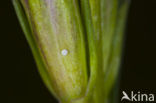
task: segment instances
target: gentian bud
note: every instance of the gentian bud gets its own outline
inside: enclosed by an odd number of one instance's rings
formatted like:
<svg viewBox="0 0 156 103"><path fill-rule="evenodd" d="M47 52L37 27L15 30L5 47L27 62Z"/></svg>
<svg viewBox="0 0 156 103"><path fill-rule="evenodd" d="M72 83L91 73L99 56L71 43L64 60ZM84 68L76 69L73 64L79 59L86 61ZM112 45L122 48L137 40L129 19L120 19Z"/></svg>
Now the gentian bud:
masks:
<svg viewBox="0 0 156 103"><path fill-rule="evenodd" d="M112 99L109 97L114 86L117 78L121 59L123 35L125 21L128 7L129 3L128 0L13 0L13 4L22 28L32 51L35 60L39 71L42 78L47 87L52 94L57 98L60 103L110 103Z"/></svg>

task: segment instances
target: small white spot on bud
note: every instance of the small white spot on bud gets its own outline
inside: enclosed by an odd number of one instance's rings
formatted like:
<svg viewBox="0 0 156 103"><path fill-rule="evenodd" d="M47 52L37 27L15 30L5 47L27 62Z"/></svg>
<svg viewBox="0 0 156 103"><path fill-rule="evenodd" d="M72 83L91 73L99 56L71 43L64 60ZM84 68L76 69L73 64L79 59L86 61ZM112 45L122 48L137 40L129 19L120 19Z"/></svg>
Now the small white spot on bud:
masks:
<svg viewBox="0 0 156 103"><path fill-rule="evenodd" d="M64 57L65 56L68 54L68 50L64 49L61 51L61 53Z"/></svg>

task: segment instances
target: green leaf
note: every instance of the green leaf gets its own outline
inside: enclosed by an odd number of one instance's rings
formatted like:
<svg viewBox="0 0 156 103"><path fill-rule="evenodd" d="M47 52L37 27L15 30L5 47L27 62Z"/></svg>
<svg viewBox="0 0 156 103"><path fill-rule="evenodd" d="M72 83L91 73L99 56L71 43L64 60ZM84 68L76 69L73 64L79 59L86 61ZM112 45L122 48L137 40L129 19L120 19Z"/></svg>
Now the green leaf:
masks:
<svg viewBox="0 0 156 103"><path fill-rule="evenodd" d="M39 70L39 72L44 82L50 91L50 92L56 96L54 91L52 87L51 81L48 74L46 69L44 68L46 68L41 56L40 51L39 53L39 48L37 46L36 41L35 41L33 36L32 33L31 29L29 25L29 23L26 16L24 11L20 2L20 0L12 0L15 10L21 26L25 35L26 38L29 44L33 54L35 60L38 68Z"/></svg>

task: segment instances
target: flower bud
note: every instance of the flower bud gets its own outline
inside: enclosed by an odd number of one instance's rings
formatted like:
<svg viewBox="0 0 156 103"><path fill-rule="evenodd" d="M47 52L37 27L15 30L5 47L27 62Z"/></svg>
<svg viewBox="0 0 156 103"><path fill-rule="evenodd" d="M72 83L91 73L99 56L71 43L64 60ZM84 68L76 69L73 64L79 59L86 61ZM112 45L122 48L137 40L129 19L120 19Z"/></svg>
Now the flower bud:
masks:
<svg viewBox="0 0 156 103"><path fill-rule="evenodd" d="M26 14L27 22L28 20L31 31L31 34L27 34L32 36L33 37L36 44L35 46L38 48L38 51L44 64L45 68L44 68L47 73L50 84L51 84L49 88L52 88L53 92L58 99L62 102L68 102L75 99L83 97L85 95L87 84L87 79L86 58L85 53L84 34L80 18L80 15L78 9L78 5L77 1L71 0L23 0L19 1L15 0L16 2L20 2L21 6L23 7ZM42 74L41 70L40 73Z"/></svg>
<svg viewBox="0 0 156 103"><path fill-rule="evenodd" d="M112 89L116 86L116 82L118 77L118 73L121 59L124 27L126 17L129 3L129 0L12 0L19 20L27 40L30 46L39 71L42 78L47 87L54 96L62 103L112 103L111 91L116 92Z"/></svg>

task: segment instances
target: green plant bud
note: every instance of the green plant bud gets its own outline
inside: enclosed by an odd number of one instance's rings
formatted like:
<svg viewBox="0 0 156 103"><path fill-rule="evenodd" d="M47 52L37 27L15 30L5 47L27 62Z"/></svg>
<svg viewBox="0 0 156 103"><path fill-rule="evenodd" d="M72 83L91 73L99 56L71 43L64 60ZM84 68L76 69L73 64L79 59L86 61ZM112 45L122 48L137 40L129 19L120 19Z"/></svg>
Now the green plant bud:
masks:
<svg viewBox="0 0 156 103"><path fill-rule="evenodd" d="M13 0L14 7L16 12L22 28L32 51L35 60L40 74L44 82L51 93L57 98L60 103L116 103L116 99L110 96L112 94L116 92L112 88L116 86L118 75L119 68L121 59L122 50L123 34L124 28L129 2L129 0Z"/></svg>
<svg viewBox="0 0 156 103"><path fill-rule="evenodd" d="M28 22L32 33L27 35L32 35L36 44L32 46L37 46L39 53L44 64L45 68L44 68L47 73L51 87L55 96L62 102L68 102L72 100L80 98L84 96L86 91L87 85L87 81L88 83L87 77L86 58L85 53L84 34L80 18L79 9L77 0L25 0L21 0L20 2L16 0L16 1L13 2L19 2L24 9L26 16Z"/></svg>

